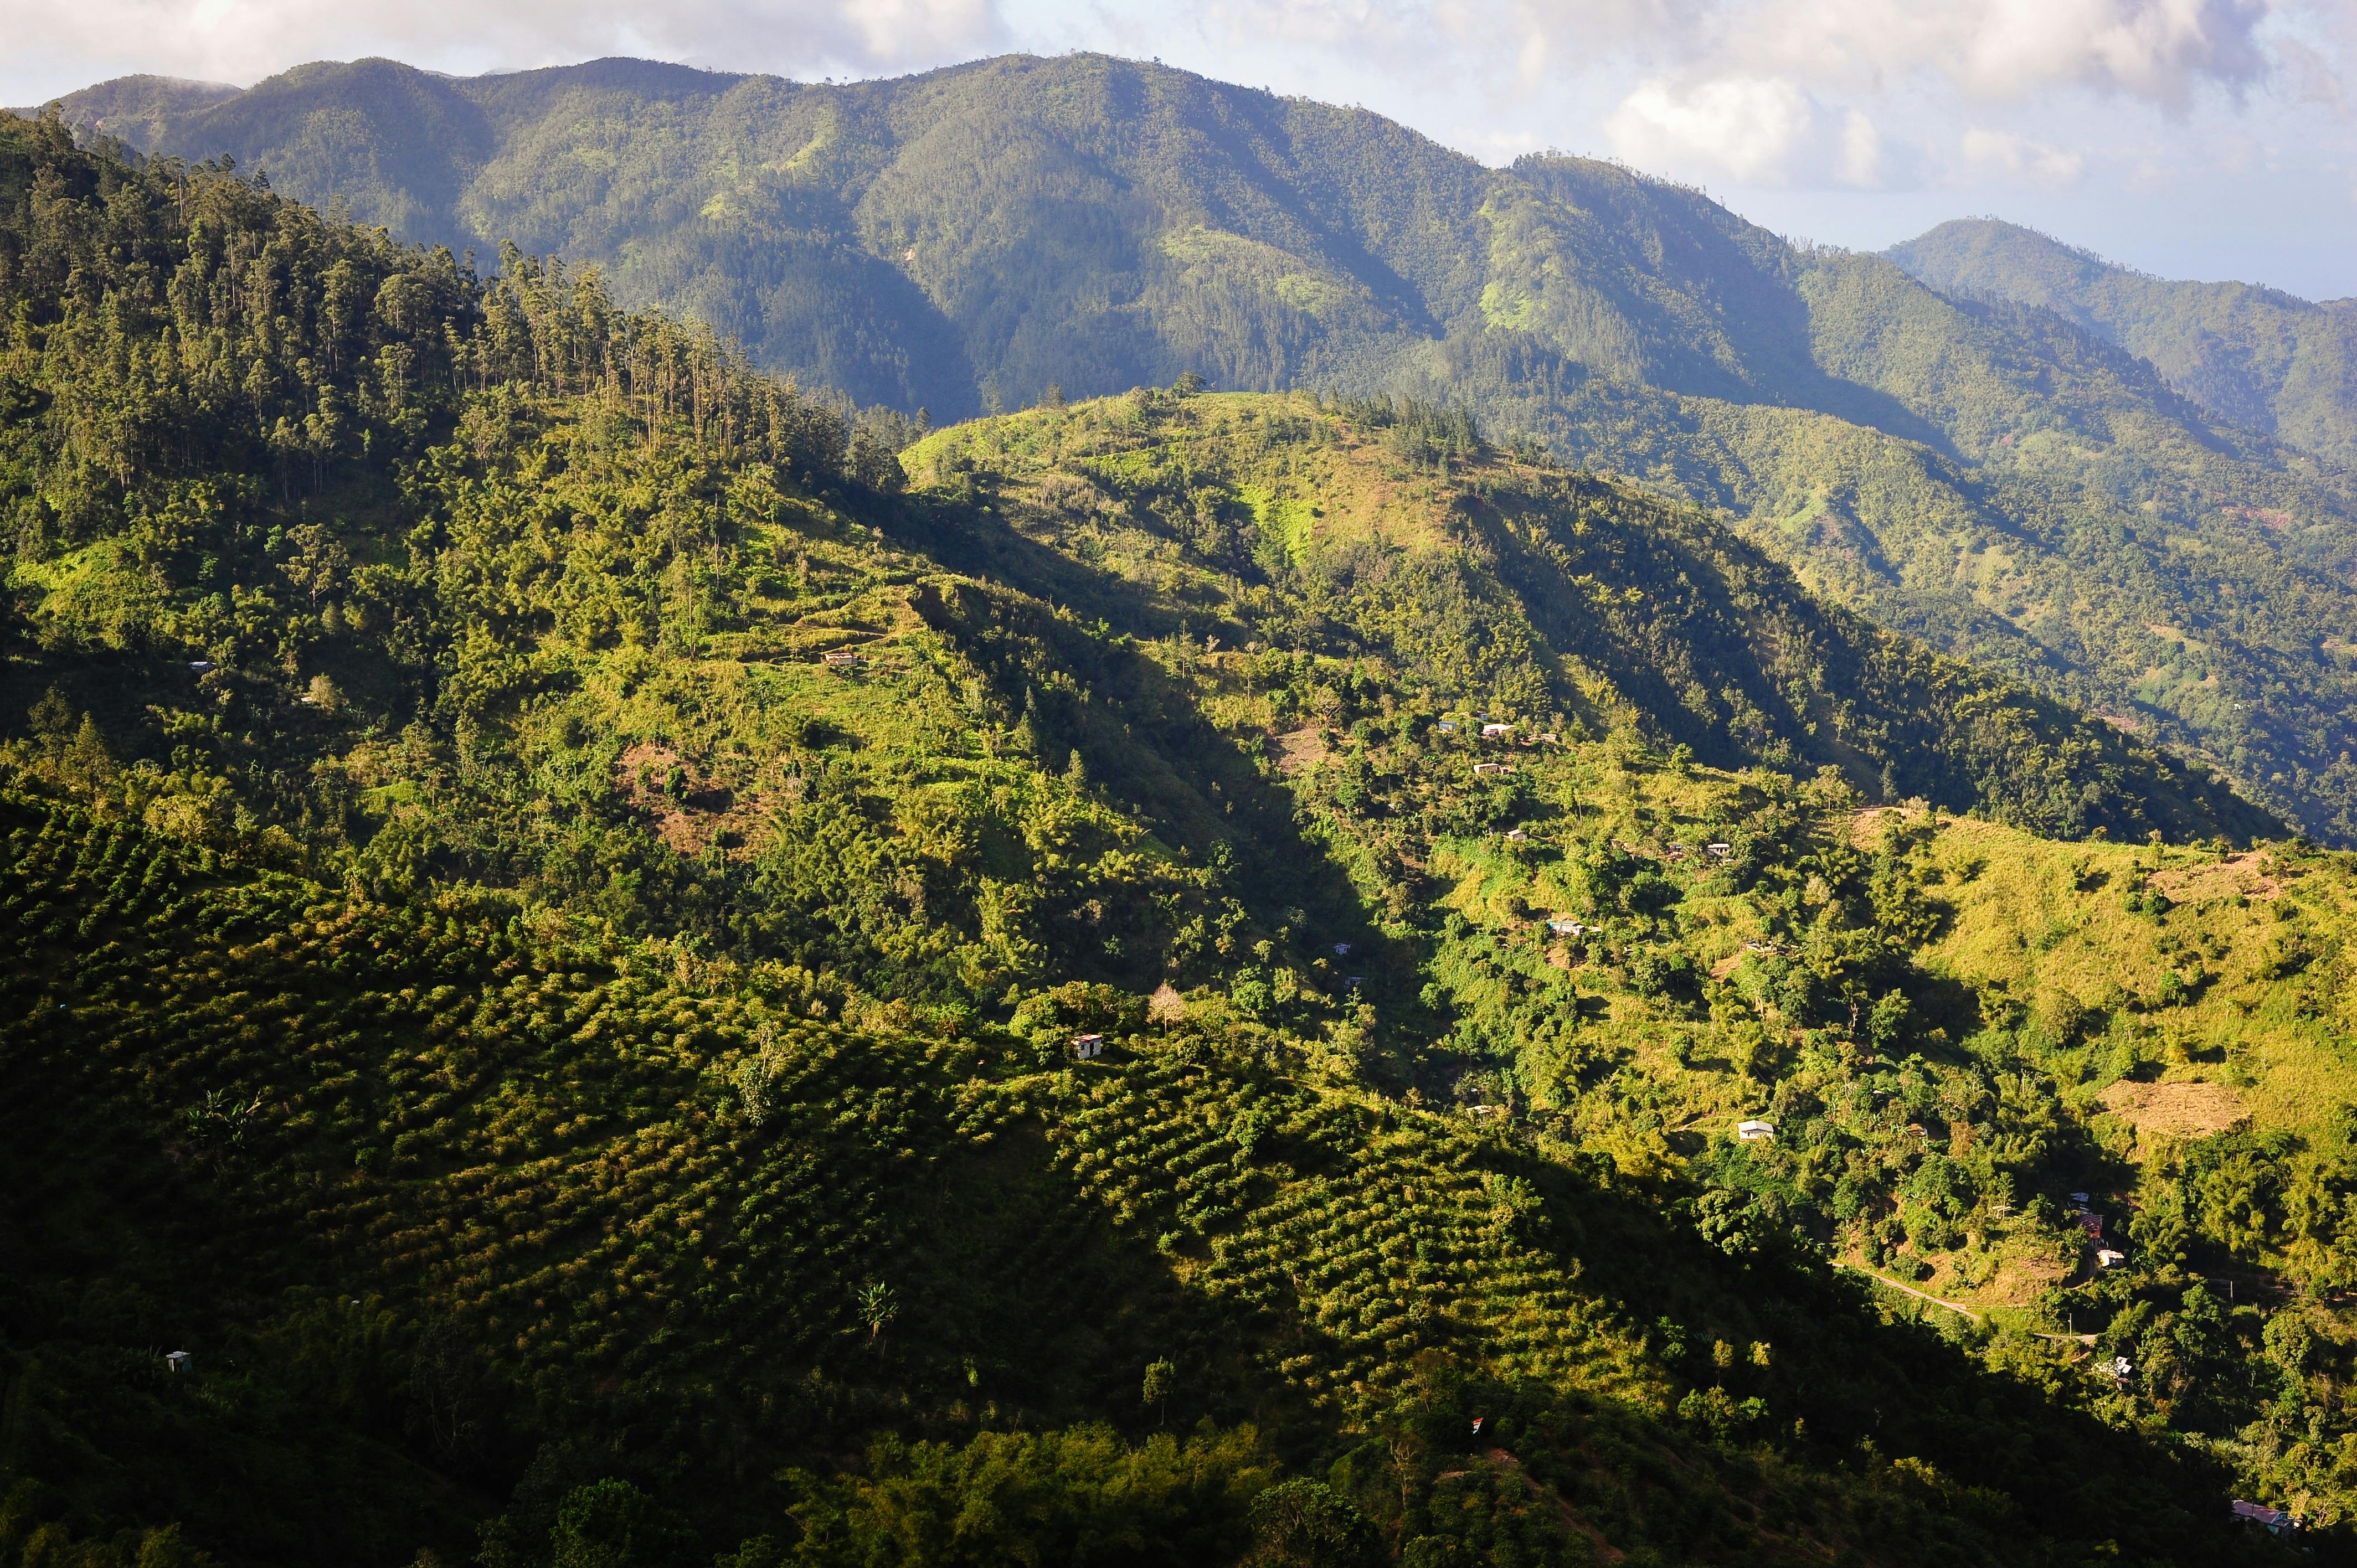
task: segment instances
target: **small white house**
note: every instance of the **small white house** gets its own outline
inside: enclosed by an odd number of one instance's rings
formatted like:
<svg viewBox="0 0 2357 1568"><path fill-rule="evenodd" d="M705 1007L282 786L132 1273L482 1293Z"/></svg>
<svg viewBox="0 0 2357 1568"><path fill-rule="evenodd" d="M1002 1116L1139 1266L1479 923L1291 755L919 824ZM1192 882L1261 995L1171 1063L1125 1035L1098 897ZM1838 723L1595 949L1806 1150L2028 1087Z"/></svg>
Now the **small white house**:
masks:
<svg viewBox="0 0 2357 1568"><path fill-rule="evenodd" d="M824 665L834 668L845 668L855 666L862 661L862 656L852 649L836 649L826 651L823 656Z"/></svg>
<svg viewBox="0 0 2357 1568"><path fill-rule="evenodd" d="M1491 723L1481 725L1480 735L1484 738L1511 738L1515 727L1510 724Z"/></svg>
<svg viewBox="0 0 2357 1568"><path fill-rule="evenodd" d="M1746 1142L1771 1140L1775 1133L1774 1125L1770 1122L1755 1119L1743 1121L1738 1124L1737 1133L1738 1139Z"/></svg>
<svg viewBox="0 0 2357 1568"><path fill-rule="evenodd" d="M1528 841L1529 836L1526 831L1520 828L1508 832L1504 836L1507 841L1512 843L1524 843Z"/></svg>
<svg viewBox="0 0 2357 1568"><path fill-rule="evenodd" d="M1352 944L1347 941L1332 943L1332 951L1336 957L1347 957L1351 950Z"/></svg>
<svg viewBox="0 0 2357 1568"><path fill-rule="evenodd" d="M1490 762L1475 764L1473 770L1475 777L1486 777L1503 774L1509 774L1514 771L1512 765Z"/></svg>
<svg viewBox="0 0 2357 1568"><path fill-rule="evenodd" d="M1725 842L1714 842L1705 844L1706 853L1714 858L1724 859L1731 855L1732 844Z"/></svg>
<svg viewBox="0 0 2357 1568"><path fill-rule="evenodd" d="M1070 1044L1072 1053L1076 1059L1092 1059L1102 1055L1103 1047L1103 1039L1102 1034L1083 1034L1073 1036Z"/></svg>
<svg viewBox="0 0 2357 1568"><path fill-rule="evenodd" d="M1556 917L1548 920L1547 925L1552 933L1558 935L1578 936L1584 934L1586 928L1581 922L1567 917Z"/></svg>
<svg viewBox="0 0 2357 1568"><path fill-rule="evenodd" d="M191 1369L192 1354L185 1350L176 1350L166 1354L165 1359L168 1371L176 1373L183 1372Z"/></svg>
<svg viewBox="0 0 2357 1568"><path fill-rule="evenodd" d="M2095 1255L2099 1268L2108 1269L2124 1264L2126 1260L2124 1253L2116 1250L2109 1248L2098 1248Z"/></svg>

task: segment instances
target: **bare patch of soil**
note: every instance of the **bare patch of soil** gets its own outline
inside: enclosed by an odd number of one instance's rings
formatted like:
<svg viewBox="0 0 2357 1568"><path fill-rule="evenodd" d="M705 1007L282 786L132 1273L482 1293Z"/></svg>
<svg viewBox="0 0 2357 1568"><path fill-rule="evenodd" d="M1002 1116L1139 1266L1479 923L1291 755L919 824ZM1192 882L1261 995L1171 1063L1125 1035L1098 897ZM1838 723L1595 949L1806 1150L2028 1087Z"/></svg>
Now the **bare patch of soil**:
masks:
<svg viewBox="0 0 2357 1568"><path fill-rule="evenodd" d="M2147 877L2147 885L2178 903L2193 903L2238 896L2270 902L2279 896L2282 886L2275 875L2274 857L2265 850L2254 850L2205 865L2157 871Z"/></svg>
<svg viewBox="0 0 2357 1568"><path fill-rule="evenodd" d="M2123 1081L2111 1085L2099 1098L2101 1104L2132 1124L2140 1134L2155 1134L2179 1138L2201 1137L2230 1130L2246 1119L2249 1112L2235 1091L2225 1085L2205 1082L2140 1083Z"/></svg>
<svg viewBox="0 0 2357 1568"><path fill-rule="evenodd" d="M1900 805L1878 805L1861 808L1852 814L1848 827L1849 840L1855 847L1869 850L1878 847L1889 828L1923 817L1927 810L1918 802Z"/></svg>
<svg viewBox="0 0 2357 1568"><path fill-rule="evenodd" d="M642 741L627 748L617 761L616 788L633 807L648 814L660 839L676 853L691 856L704 855L717 833L732 859L746 855L762 821L759 800L745 800L670 747Z"/></svg>
<svg viewBox="0 0 2357 1568"><path fill-rule="evenodd" d="M1271 736L1277 752L1277 764L1281 773L1293 774L1327 760L1329 755L1322 729L1312 727Z"/></svg>

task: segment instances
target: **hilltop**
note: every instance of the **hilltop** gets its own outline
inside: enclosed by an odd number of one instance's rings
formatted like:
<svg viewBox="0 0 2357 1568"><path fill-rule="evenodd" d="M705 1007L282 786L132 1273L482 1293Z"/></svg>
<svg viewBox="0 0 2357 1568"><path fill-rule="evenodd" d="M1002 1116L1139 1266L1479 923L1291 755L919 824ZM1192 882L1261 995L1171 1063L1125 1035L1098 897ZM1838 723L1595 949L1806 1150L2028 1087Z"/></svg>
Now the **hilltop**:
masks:
<svg viewBox="0 0 2357 1568"><path fill-rule="evenodd" d="M2022 689L1974 671L1812 598L1788 571L1704 515L1628 487L1480 445L1467 422L1425 407L1237 394L1173 397L1148 392L962 426L920 441L901 459L920 486L987 499L1015 537L1091 569L1035 577L1017 550L945 551L948 558L1094 612L1119 607L1125 623L1226 643L1199 667L1249 679L1265 637L1330 656L1367 660L1478 721L1588 739L1620 734L1725 767L1763 765L1803 774L1829 767L1888 799L1920 796L2075 837L2095 828L2119 834L2266 832L2262 820L2173 763Z"/></svg>
<svg viewBox="0 0 2357 1568"><path fill-rule="evenodd" d="M383 60L305 65L236 94L140 78L63 99L70 122L159 156L233 158L285 193L487 261L507 244L600 268L619 300L708 322L767 370L939 421L1204 376L1223 390L1405 395L1469 410L1493 433L1533 435L1558 458L1718 510L1828 597L2227 771L2244 792L2328 843L2357 842L2357 779L2347 764L2357 489L2331 458L2349 440L2346 408L2260 419L2248 397L2228 396L2051 296L2019 304L1964 279L1945 295L1889 260L1791 244L1690 190L1595 160L1547 156L1493 170L1376 114L1236 87L1146 63L1077 55L998 58L894 81L813 84L627 60L456 80Z"/></svg>

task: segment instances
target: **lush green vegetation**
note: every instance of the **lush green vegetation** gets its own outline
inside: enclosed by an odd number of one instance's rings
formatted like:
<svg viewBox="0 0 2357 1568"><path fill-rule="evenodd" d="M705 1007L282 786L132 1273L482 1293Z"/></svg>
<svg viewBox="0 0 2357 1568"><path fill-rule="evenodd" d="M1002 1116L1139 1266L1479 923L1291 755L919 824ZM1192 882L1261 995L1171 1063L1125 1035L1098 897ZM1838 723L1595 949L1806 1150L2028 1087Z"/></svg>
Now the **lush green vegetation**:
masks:
<svg viewBox="0 0 2357 1568"><path fill-rule="evenodd" d="M2327 459L2350 450L2349 392L2325 306L2182 290L2011 259L1935 265L1929 240L1901 257L1959 295L1939 295L1889 261L1792 246L1693 193L1589 160L1537 156L1492 171L1365 112L1274 97L1139 63L1079 56L1002 59L898 81L808 85L625 60L456 81L381 60L306 67L240 92L135 77L66 99L69 121L157 154L233 156L285 191L413 239L492 256L507 242L604 267L618 298L711 324L765 369L940 420L1205 375L1222 389L1411 393L1541 439L1557 456L1720 510L1828 597L2224 768L2245 793L2328 843L2357 843L2357 776L2349 766L2356 489ZM1983 272L2008 267L2052 278L2024 293Z"/></svg>
<svg viewBox="0 0 2357 1568"><path fill-rule="evenodd" d="M2347 467L2357 449L2357 321L2345 300L2318 304L2249 284L2184 282L2154 278L2018 226L1989 219L1945 222L1888 252L1899 264L1944 293L1991 295L2051 310L2113 340L2155 366L2175 387L2236 423Z"/></svg>
<svg viewBox="0 0 2357 1568"><path fill-rule="evenodd" d="M1484 441L1466 414L1391 401L1145 391L931 433L753 374L713 335L616 309L595 280L509 252L497 276L324 218L223 172L77 151L59 125L0 120L0 502L11 530L0 788L0 1562L657 1563L2232 1562L2276 1552L2225 1521L2236 1491L2294 1506L2338 1550L2352 1504L2341 972L2355 869L2309 848L2227 858L2273 824L2208 775L1833 607L1711 518ZM2058 1202L2077 1187L2133 1240L2125 1264L2097 1272ZM1981 1311L1975 1319L1867 1283L1864 1265Z"/></svg>

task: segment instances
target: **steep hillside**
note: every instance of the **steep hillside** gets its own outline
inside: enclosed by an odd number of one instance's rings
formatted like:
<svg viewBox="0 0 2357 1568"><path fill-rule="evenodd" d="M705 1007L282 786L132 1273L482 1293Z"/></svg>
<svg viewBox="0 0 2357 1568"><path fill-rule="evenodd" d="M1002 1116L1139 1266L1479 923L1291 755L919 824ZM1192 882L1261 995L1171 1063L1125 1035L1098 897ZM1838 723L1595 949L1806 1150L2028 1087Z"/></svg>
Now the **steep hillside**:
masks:
<svg viewBox="0 0 2357 1568"><path fill-rule="evenodd" d="M1889 251L1889 258L1934 287L1948 293L1994 296L2052 311L2147 360L2179 390L2223 417L2348 467L2357 463L2357 320L2344 301L2319 304L2251 284L2165 281L2122 267L2037 232L1990 219L1946 222Z"/></svg>
<svg viewBox="0 0 2357 1568"><path fill-rule="evenodd" d="M624 304L655 304L715 325L765 368L939 419L1203 375L1223 389L1405 393L1472 410L1491 430L1534 434L1561 456L1724 510L1827 596L2225 768L2245 791L2328 842L2357 841L2357 776L2345 762L2353 691L2341 640L2357 606L2357 480L2198 406L2106 336L2034 307L1940 295L1885 259L1796 249L1692 192L1588 160L1538 156L1493 171L1379 117L1098 56L996 59L899 81L813 85L623 60L457 81L380 60L307 66L228 99L138 78L68 98L63 112L149 150L266 171L275 188L488 259L506 242L599 265Z"/></svg>
<svg viewBox="0 0 2357 1568"><path fill-rule="evenodd" d="M1075 1562L1582 1562L1629 1552L1689 1562L1816 1561L1838 1545L1878 1561L2028 1562L2099 1538L2190 1563L2232 1557L2212 1467L2170 1456L2017 1374L1980 1370L1938 1337L1882 1321L1840 1282L1774 1250L1731 1259L1560 1144L1302 1079L1296 1058L1198 1020L1071 1067L1054 1032L860 1036L791 1017L752 974L663 945L615 944L478 897L379 907L203 857L167 839L17 799L5 806L12 936L0 1008L11 1205L1 1230L14 1476L0 1544L35 1563L74 1538L139 1523L238 1562L404 1561L419 1547L464 1552L463 1514L522 1477L481 1539L485 1563L565 1562L595 1548L667 1563L747 1541L736 1562L984 1562L1058 1550ZM2004 1351L2063 1391L2068 1369L2018 1335ZM158 1373L138 1346L191 1348L189 1369ZM878 1439L839 1480L780 1465L834 1466ZM266 1498L227 1480L272 1474Z"/></svg>
<svg viewBox="0 0 2357 1568"><path fill-rule="evenodd" d="M2155 827L2174 834L2203 818L2257 826L2202 784L2111 731L1808 599L1788 573L1696 512L1477 445L1466 422L1422 407L1221 394L1180 398L1136 392L1124 399L1040 411L935 434L902 456L925 489L987 499L1014 537L941 547L945 559L1076 605L1243 650L1200 661L1207 670L1254 671L1264 637L1332 656L1377 659L1401 681L1500 723L1586 738L1619 732L1689 749L1715 765L1842 769L1887 798L1926 795L2072 836L2094 827L2134 838ZM1034 577L1017 541L1090 568Z"/></svg>
<svg viewBox="0 0 2357 1568"><path fill-rule="evenodd" d="M0 505L14 529L0 707L0 1562L486 1563L1300 1563L2280 1561L2228 1522L2235 1494L2298 1508L2327 1552L2347 1538L2350 1361L2332 1243L2346 1134L2330 1117L2340 859L2275 846L2312 911L2260 960L2222 840L2272 830L2222 786L2041 698L1832 609L1708 516L1483 440L1464 414L1389 401L1144 391L926 434L755 375L708 333L617 309L592 279L511 254L491 282L228 177L77 152L58 127L0 122L10 339L0 370ZM2112 1114L2215 1110L2215 1089L2247 1094L2269 1137L2115 1150ZM2059 1201L2074 1188L2158 1217L2101 1273ZM1897 1289L1988 1290L2003 1320L1969 1319ZM2253 1203L2221 1202L2215 1170L2255 1171Z"/></svg>

